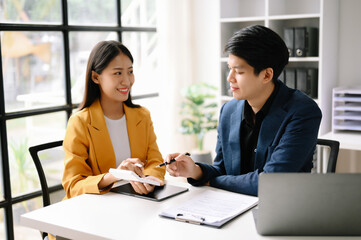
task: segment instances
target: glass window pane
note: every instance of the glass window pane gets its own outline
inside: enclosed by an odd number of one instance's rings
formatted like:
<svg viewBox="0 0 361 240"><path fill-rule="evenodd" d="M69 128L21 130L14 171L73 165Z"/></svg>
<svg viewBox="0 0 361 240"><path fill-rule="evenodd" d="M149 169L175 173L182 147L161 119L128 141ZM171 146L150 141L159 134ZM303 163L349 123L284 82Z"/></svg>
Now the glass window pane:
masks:
<svg viewBox="0 0 361 240"><path fill-rule="evenodd" d="M2 155L0 155L0 202L4 200L4 191L3 176L3 172L2 161L3 163ZM1 217L0 218L0 226L1 226ZM1 227L0 227L0 231L1 231ZM1 215L1 211L0 214ZM1 237L1 233L0 235Z"/></svg>
<svg viewBox="0 0 361 240"><path fill-rule="evenodd" d="M45 0L39 0L33 1L27 0L23 1L15 0L4 0L0 2L0 22L7 23L27 23L32 24L36 23L47 24L60 24L62 17L61 9L60 0L51 0L53 1Z"/></svg>
<svg viewBox="0 0 361 240"><path fill-rule="evenodd" d="M61 32L1 32L2 65L4 78L5 100L5 108L7 112L51 106L65 104L65 92L63 45L63 38Z"/></svg>
<svg viewBox="0 0 361 240"><path fill-rule="evenodd" d="M136 0L138 1L130 0L121 0L121 20L122 26L128 26L155 27L157 23L156 12L156 0Z"/></svg>
<svg viewBox="0 0 361 240"><path fill-rule="evenodd" d="M0 208L0 239L5 239L5 230L4 215L4 209Z"/></svg>
<svg viewBox="0 0 361 240"><path fill-rule="evenodd" d="M116 2L115 0L108 0L104 1L96 0L88 0L85 2L82 0L68 0L68 8L69 16L68 20L70 25L80 25L115 26L117 25Z"/></svg>
<svg viewBox="0 0 361 240"><path fill-rule="evenodd" d="M153 32L123 32L122 39L124 45L128 47L132 54L134 59L134 66L135 82L132 88L132 96L134 96L142 94L158 92L159 82L159 75L157 74L158 60L158 45L157 34Z"/></svg>
<svg viewBox="0 0 361 240"><path fill-rule="evenodd" d="M13 205L14 232L15 238L17 240L37 240L41 239L41 235L40 231L35 229L23 226L20 223L20 217L21 215L34 210L38 209L42 207L42 199L43 198L39 197L30 200L18 203Z"/></svg>
<svg viewBox="0 0 361 240"><path fill-rule="evenodd" d="M85 75L88 58L90 53L92 49L99 41L108 40L118 40L118 36L116 32L70 32L69 36L70 42L70 56L71 84L72 102L76 104L81 102L83 98L85 82Z"/></svg>
<svg viewBox="0 0 361 240"><path fill-rule="evenodd" d="M40 189L40 186L37 173L28 149L31 146L58 140L62 140L64 138L67 116L65 112L56 112L58 113L45 114L29 117L10 120L7 121L8 136L8 146L10 166L10 175L12 195L15 196ZM56 165L49 164L53 172L54 167L60 167L59 171L63 171L63 165L55 164Z"/></svg>

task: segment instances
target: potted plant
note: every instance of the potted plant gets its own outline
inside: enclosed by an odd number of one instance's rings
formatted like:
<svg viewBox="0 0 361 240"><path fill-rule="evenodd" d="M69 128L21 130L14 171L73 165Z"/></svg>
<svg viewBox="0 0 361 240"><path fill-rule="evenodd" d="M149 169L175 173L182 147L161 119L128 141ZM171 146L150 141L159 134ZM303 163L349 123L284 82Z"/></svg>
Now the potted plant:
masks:
<svg viewBox="0 0 361 240"><path fill-rule="evenodd" d="M205 134L209 131L216 129L218 124L218 121L216 117L217 111L217 103L212 100L216 98L216 92L217 88L208 84L204 83L195 83L183 89L182 94L185 99L181 105L181 113L184 117L181 122L180 132L183 134L194 135L196 139L196 151L192 151L192 160L199 162L212 163L211 155L210 151L204 151L203 145L204 141Z"/></svg>

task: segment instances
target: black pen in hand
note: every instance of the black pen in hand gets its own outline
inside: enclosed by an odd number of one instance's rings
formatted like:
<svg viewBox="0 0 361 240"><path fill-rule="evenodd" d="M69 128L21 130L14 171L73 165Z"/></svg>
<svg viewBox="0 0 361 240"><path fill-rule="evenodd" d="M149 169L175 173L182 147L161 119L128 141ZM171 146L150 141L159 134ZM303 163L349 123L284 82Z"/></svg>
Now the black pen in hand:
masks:
<svg viewBox="0 0 361 240"><path fill-rule="evenodd" d="M165 166L170 164L176 161L174 158L169 161L171 162L165 162L161 164L156 166L155 168L157 168ZM187 156L188 156L192 155L191 154L187 152L185 153L183 154Z"/></svg>

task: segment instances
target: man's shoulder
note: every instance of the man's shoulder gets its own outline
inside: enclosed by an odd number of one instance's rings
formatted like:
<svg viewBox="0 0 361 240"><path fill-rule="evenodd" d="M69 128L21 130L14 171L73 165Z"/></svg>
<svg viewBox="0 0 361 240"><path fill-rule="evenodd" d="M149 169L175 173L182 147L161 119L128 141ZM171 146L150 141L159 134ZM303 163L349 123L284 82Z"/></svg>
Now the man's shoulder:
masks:
<svg viewBox="0 0 361 240"><path fill-rule="evenodd" d="M233 99L225 103L222 107L222 111L225 112L232 112L236 109L243 105L244 104L244 100L238 100L234 98Z"/></svg>
<svg viewBox="0 0 361 240"><path fill-rule="evenodd" d="M311 98L304 93L298 90L287 88L288 94L285 94L279 102L281 102L282 108L288 112L302 113L302 112L306 113L310 113L312 112L316 114L317 115L321 115L321 111L318 105L315 101L315 100ZM283 97L286 96L288 97Z"/></svg>

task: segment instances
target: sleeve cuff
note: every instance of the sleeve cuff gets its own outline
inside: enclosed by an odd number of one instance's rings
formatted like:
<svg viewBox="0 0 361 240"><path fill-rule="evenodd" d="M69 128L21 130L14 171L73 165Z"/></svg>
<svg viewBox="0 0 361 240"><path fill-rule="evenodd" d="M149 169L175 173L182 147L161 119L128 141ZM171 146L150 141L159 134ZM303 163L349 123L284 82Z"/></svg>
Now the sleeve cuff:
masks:
<svg viewBox="0 0 361 240"><path fill-rule="evenodd" d="M192 178L187 178L188 183L189 183L194 186L201 186L208 182L209 181L209 177L208 172L206 169L206 168L203 163L194 163L197 164L201 169L203 174L201 178L197 180L196 180Z"/></svg>

